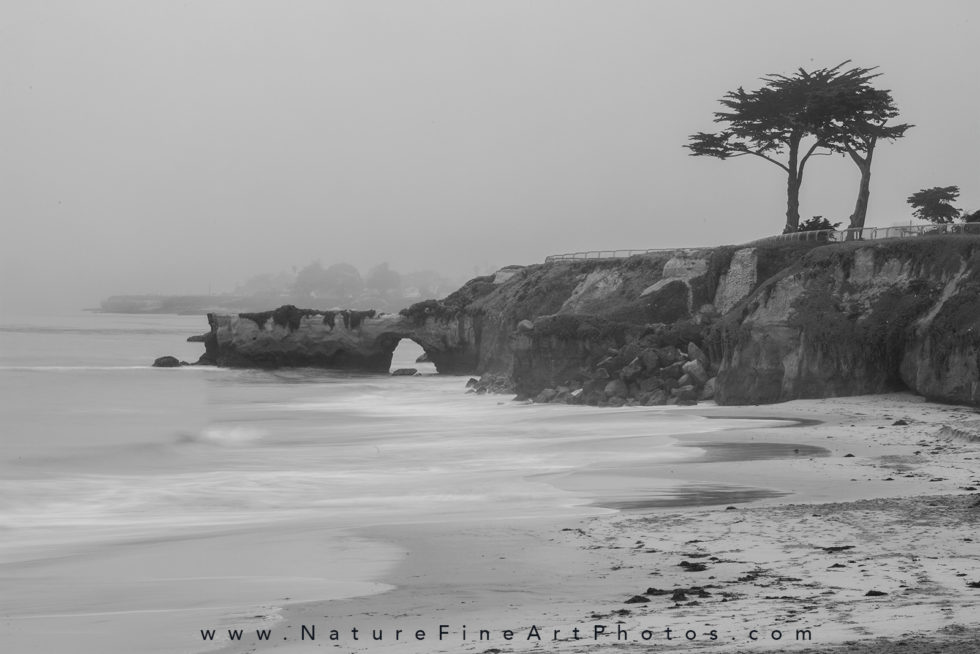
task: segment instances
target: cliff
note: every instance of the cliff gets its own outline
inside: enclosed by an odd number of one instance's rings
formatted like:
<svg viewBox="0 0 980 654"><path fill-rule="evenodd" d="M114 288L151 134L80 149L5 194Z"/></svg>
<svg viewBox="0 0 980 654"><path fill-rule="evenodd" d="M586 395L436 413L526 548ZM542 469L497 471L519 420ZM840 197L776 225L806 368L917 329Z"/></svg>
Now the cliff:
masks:
<svg viewBox="0 0 980 654"><path fill-rule="evenodd" d="M501 269L495 276L475 278L444 300L421 302L398 314L311 311L285 307L273 312L210 317L208 356L221 365L317 365L387 371L393 349L402 337L419 342L441 372L509 379L518 395L548 401L626 404L689 403L712 396L721 404L769 403L798 398L870 393L906 388L936 400L980 405L980 238L972 236L926 236L914 238L824 245L803 243L663 251L622 259L559 262Z"/></svg>

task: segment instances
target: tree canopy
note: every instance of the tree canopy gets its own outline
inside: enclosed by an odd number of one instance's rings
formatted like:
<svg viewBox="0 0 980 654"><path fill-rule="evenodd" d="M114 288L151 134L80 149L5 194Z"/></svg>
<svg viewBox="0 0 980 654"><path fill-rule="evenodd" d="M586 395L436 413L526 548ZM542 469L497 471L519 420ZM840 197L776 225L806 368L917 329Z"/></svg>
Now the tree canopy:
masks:
<svg viewBox="0 0 980 654"><path fill-rule="evenodd" d="M799 224L799 195L807 162L814 155L836 152L849 154L862 171L862 180L856 208L850 224L863 226L869 197L870 167L875 144L879 138L891 139L900 138L911 125L887 125L897 114L889 91L872 88L870 81L879 75L874 68L843 69L850 61L845 61L837 66L810 71L800 68L792 75L770 74L762 78L764 85L757 90L747 91L741 87L726 94L720 101L726 111L715 112L715 122L727 124L727 128L715 133L699 132L690 136L687 146L693 156L710 156L723 159L747 155L759 157L781 168L787 176L787 203L785 232L797 231Z"/></svg>
<svg viewBox="0 0 980 654"><path fill-rule="evenodd" d="M827 91L815 96L817 120L813 124L814 133L823 145L835 152L848 155L859 169L861 174L857 199L850 220L850 228L859 229L865 226L870 194L871 165L878 140L893 141L904 136L913 124L889 124L899 113L889 90L874 88L870 81L880 76L876 67L868 68L856 67L836 74L829 85Z"/></svg>

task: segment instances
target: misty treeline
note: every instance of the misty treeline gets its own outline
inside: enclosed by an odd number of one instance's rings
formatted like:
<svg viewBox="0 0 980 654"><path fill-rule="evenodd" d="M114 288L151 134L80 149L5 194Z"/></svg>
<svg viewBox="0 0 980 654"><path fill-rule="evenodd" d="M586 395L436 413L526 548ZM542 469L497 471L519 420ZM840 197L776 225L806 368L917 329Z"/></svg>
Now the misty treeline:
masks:
<svg viewBox="0 0 980 654"><path fill-rule="evenodd" d="M720 101L725 110L714 113L714 121L725 126L718 132L699 132L690 136L686 146L693 156L709 156L721 159L752 155L775 165L786 174L787 204L784 232L794 232L800 229L800 193L806 165L813 156L837 154L848 156L860 172L858 192L848 228L862 228L865 223L870 196L871 167L876 146L881 141L893 141L904 136L913 125L894 122L899 113L889 90L876 88L871 82L881 75L872 68L857 67L846 69L849 59L836 66L809 71L801 67L792 75L770 74L761 78L765 85L750 92L741 87L726 94Z"/></svg>
<svg viewBox="0 0 980 654"><path fill-rule="evenodd" d="M369 309L387 311L396 310L422 299L439 299L457 288L461 283L431 270L403 273L391 268L386 262L374 266L362 274L353 264L337 263L325 266L319 260L300 268L295 268L290 272L258 274L237 285L233 293L238 296L267 300L269 305L292 304L303 307Z"/></svg>

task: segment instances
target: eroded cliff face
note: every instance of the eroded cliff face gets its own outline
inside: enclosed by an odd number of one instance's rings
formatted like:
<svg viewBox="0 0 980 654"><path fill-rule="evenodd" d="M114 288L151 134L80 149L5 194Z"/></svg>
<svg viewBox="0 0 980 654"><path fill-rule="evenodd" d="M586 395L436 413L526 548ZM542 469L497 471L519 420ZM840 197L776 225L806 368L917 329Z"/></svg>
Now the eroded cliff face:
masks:
<svg viewBox="0 0 980 654"><path fill-rule="evenodd" d="M980 238L936 236L865 243L857 242L821 247L806 254L799 262L770 279L720 320L711 334L723 356L717 383L717 401L729 404L766 403L799 398L839 396L908 389L934 400L980 405Z"/></svg>
<svg viewBox="0 0 980 654"><path fill-rule="evenodd" d="M326 311L302 309L287 305L273 311L232 315L208 314L211 330L205 337L206 357L210 362L221 366L270 368L304 366L388 373L394 351L401 339L408 338L420 344L440 372L462 374L476 368L476 352L472 345L475 340L470 321L463 316L441 320L428 316L410 318L400 314L377 314L373 311Z"/></svg>
<svg viewBox="0 0 980 654"><path fill-rule="evenodd" d="M209 317L208 356L221 365L267 366L309 365L387 372L396 342L406 337L420 343L441 373L491 375L509 380L520 396L555 401L613 404L683 402L714 396L722 404L771 403L797 398L871 393L906 388L936 400L980 405L980 236L931 236L915 238L825 245L789 244L666 251L617 260L589 260L504 268L493 276L475 278L444 300L421 302L398 314L311 311L285 307L269 313Z"/></svg>

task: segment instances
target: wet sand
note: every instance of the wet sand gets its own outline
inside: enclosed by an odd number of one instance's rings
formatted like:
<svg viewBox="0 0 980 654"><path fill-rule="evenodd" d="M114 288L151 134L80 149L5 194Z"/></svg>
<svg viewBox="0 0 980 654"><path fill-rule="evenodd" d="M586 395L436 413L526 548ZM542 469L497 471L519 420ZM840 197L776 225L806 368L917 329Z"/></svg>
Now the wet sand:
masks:
<svg viewBox="0 0 980 654"><path fill-rule="evenodd" d="M905 652L952 651L969 644L980 620L980 571L980 447L980 417L974 409L927 403L909 394L799 401L768 407L698 407L690 410L704 416L780 419L769 426L683 436L682 442L700 451L683 461L552 476L548 483L594 493L597 515L582 519L486 520L477 515L450 523L377 527L360 531L362 537L394 544L404 552L402 561L376 580L394 588L364 598L283 604L279 620L229 619L219 626L246 629L240 644L224 642L226 652L309 652L321 649L355 652L601 651L636 652L650 650L732 652L781 651L881 651L890 646ZM269 640L258 640L255 628L271 628Z"/></svg>

